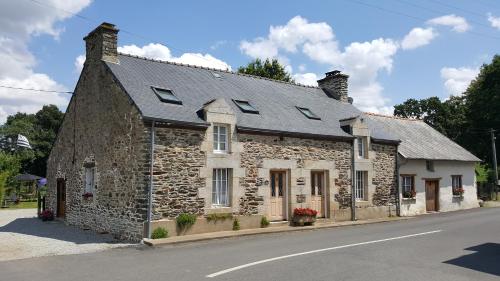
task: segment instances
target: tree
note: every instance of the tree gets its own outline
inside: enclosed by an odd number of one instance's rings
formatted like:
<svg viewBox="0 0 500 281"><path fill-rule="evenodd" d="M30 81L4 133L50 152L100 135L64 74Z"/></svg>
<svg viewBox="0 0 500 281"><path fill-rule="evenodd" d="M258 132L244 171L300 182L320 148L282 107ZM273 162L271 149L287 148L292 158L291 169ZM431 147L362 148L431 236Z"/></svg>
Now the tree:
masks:
<svg viewBox="0 0 500 281"><path fill-rule="evenodd" d="M3 138L0 142L0 150L6 153L15 154L15 156L20 162L20 167L18 172L25 172L41 176L45 176L46 172L46 162L64 115L55 105L47 105L35 114L18 113L14 115L8 116L6 123L0 126L0 134ZM18 148L15 144L18 133L27 137L33 149Z"/></svg>
<svg viewBox="0 0 500 281"><path fill-rule="evenodd" d="M483 65L477 78L471 82L465 93L467 110L466 115L468 127L472 133L473 129L476 134L469 134L464 138L464 142L467 147L480 158L484 159L491 164L491 140L489 136L488 130L492 128L500 132L500 55L495 55L491 63ZM500 159L500 150L497 149L497 159ZM499 143L497 142L497 148Z"/></svg>
<svg viewBox="0 0 500 281"><path fill-rule="evenodd" d="M294 82L291 76L279 62L276 58L271 60L267 59L263 62L259 59L254 59L256 60L250 62L247 66L243 67L243 66L238 68L238 73L248 74L287 82Z"/></svg>

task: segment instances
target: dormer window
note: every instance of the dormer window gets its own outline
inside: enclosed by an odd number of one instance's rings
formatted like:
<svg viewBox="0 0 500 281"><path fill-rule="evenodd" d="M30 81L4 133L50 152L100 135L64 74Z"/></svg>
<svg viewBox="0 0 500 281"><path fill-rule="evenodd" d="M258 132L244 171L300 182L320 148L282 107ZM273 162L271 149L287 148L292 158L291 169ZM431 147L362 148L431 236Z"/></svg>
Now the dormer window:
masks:
<svg viewBox="0 0 500 281"><path fill-rule="evenodd" d="M311 119L317 120L321 120L321 118L319 117L310 110L309 108L297 107L298 110L308 118Z"/></svg>
<svg viewBox="0 0 500 281"><path fill-rule="evenodd" d="M182 101L178 99L175 95L172 90L168 89L167 89L152 87L153 90L157 96L162 102L169 103L177 104L182 105Z"/></svg>
<svg viewBox="0 0 500 281"><path fill-rule="evenodd" d="M366 158L366 151L364 139L363 137L357 137L357 141L358 153L358 158Z"/></svg>
<svg viewBox="0 0 500 281"><path fill-rule="evenodd" d="M247 113L259 114L259 111L254 107L247 101L239 100L233 100L234 103L239 107L242 112Z"/></svg>

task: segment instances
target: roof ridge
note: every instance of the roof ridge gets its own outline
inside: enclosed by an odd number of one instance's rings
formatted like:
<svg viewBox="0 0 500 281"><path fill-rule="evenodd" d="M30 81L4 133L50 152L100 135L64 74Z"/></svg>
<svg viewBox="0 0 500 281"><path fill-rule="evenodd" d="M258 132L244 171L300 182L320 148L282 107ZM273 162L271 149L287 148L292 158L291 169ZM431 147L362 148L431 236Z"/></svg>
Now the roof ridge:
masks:
<svg viewBox="0 0 500 281"><path fill-rule="evenodd" d="M368 115L381 117L395 119L410 121L419 121L423 122L423 120L415 118L399 117L401 116L387 115L378 113L368 112L363 112L363 113Z"/></svg>
<svg viewBox="0 0 500 281"><path fill-rule="evenodd" d="M298 83L290 82L283 81L260 76L242 73L235 72L233 71L208 67L188 64L181 63L170 61L155 59L124 53L118 51L118 54L125 56L156 62L187 67L196 68L214 71L218 71L231 74L250 77L252 78L266 80L296 86L308 88L315 88L319 89L319 87L302 84Z"/></svg>

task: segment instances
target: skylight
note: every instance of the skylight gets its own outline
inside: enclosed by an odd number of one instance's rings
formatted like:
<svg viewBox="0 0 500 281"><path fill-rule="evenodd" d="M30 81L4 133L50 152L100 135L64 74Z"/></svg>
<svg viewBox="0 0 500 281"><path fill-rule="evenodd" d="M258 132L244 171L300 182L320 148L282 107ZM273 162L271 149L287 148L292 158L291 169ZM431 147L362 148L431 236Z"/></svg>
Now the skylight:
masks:
<svg viewBox="0 0 500 281"><path fill-rule="evenodd" d="M162 102L177 104L182 104L182 101L177 98L174 94L172 90L168 89L164 89L160 88L152 87L153 90L158 97Z"/></svg>
<svg viewBox="0 0 500 281"><path fill-rule="evenodd" d="M260 112L252 106L248 101L237 100L233 100L234 102L243 112L248 113L258 114Z"/></svg>
<svg viewBox="0 0 500 281"><path fill-rule="evenodd" d="M211 72L212 75L216 78L220 80L222 80L222 75L218 73L214 72Z"/></svg>
<svg viewBox="0 0 500 281"><path fill-rule="evenodd" d="M309 108L297 107L298 110L308 118L310 119L321 120L321 118L319 117L310 110Z"/></svg>

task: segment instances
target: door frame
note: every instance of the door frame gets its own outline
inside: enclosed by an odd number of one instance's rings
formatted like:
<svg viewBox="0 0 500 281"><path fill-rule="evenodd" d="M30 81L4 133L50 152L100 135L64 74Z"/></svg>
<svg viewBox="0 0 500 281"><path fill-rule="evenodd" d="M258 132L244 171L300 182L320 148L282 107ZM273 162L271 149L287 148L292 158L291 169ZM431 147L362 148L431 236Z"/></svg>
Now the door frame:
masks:
<svg viewBox="0 0 500 281"><path fill-rule="evenodd" d="M63 178L57 178L56 183L56 217L65 219L66 213L66 199L67 195L66 184L66 180ZM60 189L64 189L64 205L62 209L64 209L61 213L61 198Z"/></svg>
<svg viewBox="0 0 500 281"><path fill-rule="evenodd" d="M283 208L284 212L282 221L288 221L289 219L289 207L290 209L289 202L289 190L288 190L290 185L289 182L289 178L290 174L288 169L270 169L269 174L269 178L271 182L271 174L275 172L280 172L284 173L284 185L283 190L284 188L283 199ZM271 194L271 183L270 181L269 188L269 194Z"/></svg>
<svg viewBox="0 0 500 281"><path fill-rule="evenodd" d="M427 211L427 183L430 182L428 183L434 182L435 184L434 194L435 198L435 205L434 203L435 212L439 212L440 208L439 200L440 202L439 194L440 188L439 181L440 183L440 178L425 178L424 181L424 188L426 196L425 195L426 205L426 213Z"/></svg>

